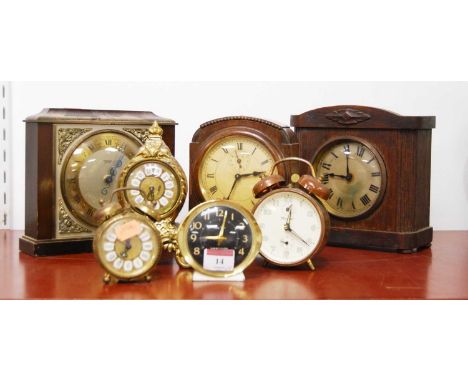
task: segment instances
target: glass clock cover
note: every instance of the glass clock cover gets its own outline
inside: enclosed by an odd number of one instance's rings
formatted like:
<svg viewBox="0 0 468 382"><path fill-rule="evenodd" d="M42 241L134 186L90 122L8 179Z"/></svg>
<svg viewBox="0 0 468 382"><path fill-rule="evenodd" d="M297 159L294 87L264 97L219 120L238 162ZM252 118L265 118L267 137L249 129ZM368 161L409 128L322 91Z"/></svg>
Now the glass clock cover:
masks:
<svg viewBox="0 0 468 382"><path fill-rule="evenodd" d="M332 191L328 200L324 202L326 209L335 216L343 218L353 218L361 216L371 211L378 205L382 198L385 190L386 175L385 166L381 157L377 151L369 145L357 140L338 140L329 144L322 150L314 161L317 176L321 179L322 183L329 187Z"/></svg>
<svg viewBox="0 0 468 382"><path fill-rule="evenodd" d="M99 223L95 215L96 211L101 207L100 200L107 202L116 186L118 177L125 165L139 150L140 144L136 139L122 133L114 132L100 132L87 137L80 143L76 147L67 158L63 167L61 181L64 200L69 210L81 221L90 226L96 227Z"/></svg>

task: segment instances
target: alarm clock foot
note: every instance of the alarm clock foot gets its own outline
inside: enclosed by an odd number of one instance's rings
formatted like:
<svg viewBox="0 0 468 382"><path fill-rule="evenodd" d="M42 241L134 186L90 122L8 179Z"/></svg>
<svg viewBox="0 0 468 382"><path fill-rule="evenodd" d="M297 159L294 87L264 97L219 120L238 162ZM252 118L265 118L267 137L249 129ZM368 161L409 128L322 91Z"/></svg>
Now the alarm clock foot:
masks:
<svg viewBox="0 0 468 382"><path fill-rule="evenodd" d="M307 264L313 272L314 270L315 272L315 267L311 259L310 258L307 262Z"/></svg>
<svg viewBox="0 0 468 382"><path fill-rule="evenodd" d="M111 277L109 273L106 273L103 277L103 281L105 284L109 284L111 281Z"/></svg>
<svg viewBox="0 0 468 382"><path fill-rule="evenodd" d="M144 278L144 279L146 282L150 282L152 280L152 276L150 275L146 275Z"/></svg>

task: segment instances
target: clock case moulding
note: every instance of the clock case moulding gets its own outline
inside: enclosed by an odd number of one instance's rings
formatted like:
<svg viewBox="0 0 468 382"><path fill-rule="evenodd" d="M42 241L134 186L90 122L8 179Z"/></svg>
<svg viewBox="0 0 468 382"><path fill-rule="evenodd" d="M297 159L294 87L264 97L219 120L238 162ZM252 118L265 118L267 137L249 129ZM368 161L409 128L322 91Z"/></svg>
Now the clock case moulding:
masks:
<svg viewBox="0 0 468 382"><path fill-rule="evenodd" d="M299 156L299 143L293 130L288 126L282 126L273 122L255 117L241 116L229 116L208 121L200 125L199 129L194 133L190 147L189 195L189 207L192 208L205 201L199 185L198 175L203 155L213 145L221 139L234 135L244 135L256 139L266 147L273 155L275 161L288 157L295 156ZM287 179L294 173L301 173L304 167L300 164L289 165L279 166L278 172Z"/></svg>
<svg viewBox="0 0 468 382"><path fill-rule="evenodd" d="M19 239L19 248L22 252L36 256L54 255L72 253L92 252L92 241L95 228L86 227L75 218L62 201L60 186L60 168L62 160L77 142L103 128L110 131L116 131L138 140L141 146L148 136L148 131L155 120L163 129L165 142L173 154L175 147L175 121L161 117L149 111L129 111L46 108L39 113L25 119L26 127L25 211L25 234ZM73 126L69 131L60 131L60 125Z"/></svg>
<svg viewBox="0 0 468 382"><path fill-rule="evenodd" d="M361 140L371 144L378 152L384 161L387 177L386 189L381 201L371 213L352 219L339 218L331 215L331 230L329 240L330 245L402 252L414 252L431 244L433 232L429 219L430 202L431 148L432 130L435 126L436 118L432 116L404 116L378 108L352 105L339 105L314 109L301 114L291 116L291 124L294 128L301 146L301 156L313 163L316 157L325 146L333 140L338 140L342 138Z"/></svg>

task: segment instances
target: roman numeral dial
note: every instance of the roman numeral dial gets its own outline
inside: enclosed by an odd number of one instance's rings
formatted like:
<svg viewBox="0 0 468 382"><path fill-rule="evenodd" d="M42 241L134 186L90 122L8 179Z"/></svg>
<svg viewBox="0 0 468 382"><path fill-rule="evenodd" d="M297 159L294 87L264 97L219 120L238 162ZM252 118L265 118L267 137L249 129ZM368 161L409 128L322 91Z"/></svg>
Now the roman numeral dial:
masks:
<svg viewBox="0 0 468 382"><path fill-rule="evenodd" d="M323 183L333 190L333 197L324 202L327 209L332 215L342 218L353 218L364 215L377 208L383 198L387 179L384 162L378 151L371 145L358 140L344 139L338 139L325 146L316 157L313 164L317 174Z"/></svg>
<svg viewBox="0 0 468 382"><path fill-rule="evenodd" d="M200 162L198 169L198 186L205 200L220 199L232 200L241 204L250 210L256 201L253 194L252 189L261 177L267 175L275 161L275 157L263 143L253 137L237 134L220 139L208 147L202 156Z"/></svg>

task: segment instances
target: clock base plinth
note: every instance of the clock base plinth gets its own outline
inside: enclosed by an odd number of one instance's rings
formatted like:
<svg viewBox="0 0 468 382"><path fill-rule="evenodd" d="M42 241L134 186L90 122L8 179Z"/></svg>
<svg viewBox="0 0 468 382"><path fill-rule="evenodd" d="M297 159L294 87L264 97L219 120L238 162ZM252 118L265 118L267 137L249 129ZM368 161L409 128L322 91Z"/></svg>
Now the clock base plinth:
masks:
<svg viewBox="0 0 468 382"><path fill-rule="evenodd" d="M245 276L243 272L227 277L216 277L205 275L199 272L195 271L194 271L192 275L192 281L195 282L202 282L206 281L211 282L241 282L245 281Z"/></svg>
<svg viewBox="0 0 468 382"><path fill-rule="evenodd" d="M375 231L339 228L336 227L331 229L329 239L327 244L331 246L357 248L374 250L391 252L410 253L414 253L423 249L431 245L433 234L433 228L429 227L413 232L397 232Z"/></svg>
<svg viewBox="0 0 468 382"><path fill-rule="evenodd" d="M20 251L32 256L44 256L57 255L81 253L92 253L92 238L70 239L54 239L40 240L25 236L24 236L19 239L19 249Z"/></svg>

